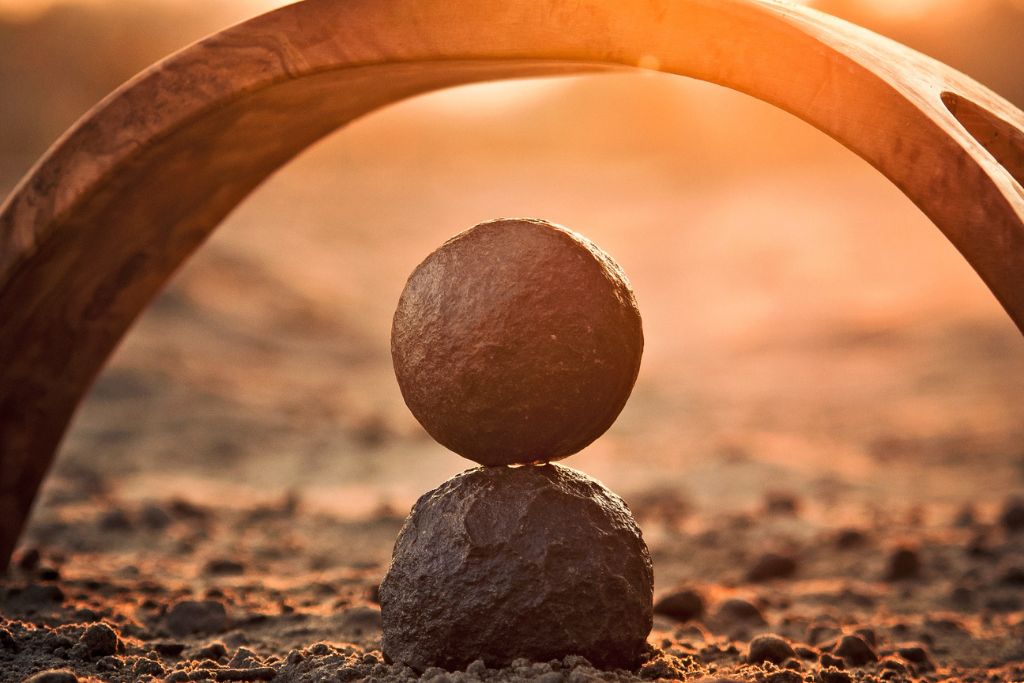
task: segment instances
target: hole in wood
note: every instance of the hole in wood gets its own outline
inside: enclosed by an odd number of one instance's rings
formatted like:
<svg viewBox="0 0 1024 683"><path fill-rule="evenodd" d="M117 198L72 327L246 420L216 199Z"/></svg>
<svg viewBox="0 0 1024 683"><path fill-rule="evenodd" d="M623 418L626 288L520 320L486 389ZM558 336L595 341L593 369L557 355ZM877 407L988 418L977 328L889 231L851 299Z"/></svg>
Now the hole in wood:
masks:
<svg viewBox="0 0 1024 683"><path fill-rule="evenodd" d="M1024 132L975 103L951 92L945 92L940 96L946 107L961 124L1009 173L1017 182L1017 190L1024 198Z"/></svg>

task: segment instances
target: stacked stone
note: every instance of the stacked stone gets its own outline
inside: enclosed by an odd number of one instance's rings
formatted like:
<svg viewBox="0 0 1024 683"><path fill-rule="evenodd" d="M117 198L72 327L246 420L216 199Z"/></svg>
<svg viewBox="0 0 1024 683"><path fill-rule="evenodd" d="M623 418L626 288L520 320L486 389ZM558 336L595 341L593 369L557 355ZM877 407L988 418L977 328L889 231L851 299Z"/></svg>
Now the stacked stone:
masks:
<svg viewBox="0 0 1024 683"><path fill-rule="evenodd" d="M431 665L458 670L479 659L493 667L506 666L519 657L544 662L576 653L604 667L633 667L644 650L652 622L653 577L651 561L640 530L624 502L595 479L552 462L576 453L604 433L622 410L637 378L643 347L641 320L633 292L621 268L602 250L577 233L538 219L509 219L483 223L449 240L417 267L405 287L394 318L391 347L396 374L406 405L435 440L480 465L446 482L417 501L396 542L392 563L380 589L384 656L422 671Z"/></svg>

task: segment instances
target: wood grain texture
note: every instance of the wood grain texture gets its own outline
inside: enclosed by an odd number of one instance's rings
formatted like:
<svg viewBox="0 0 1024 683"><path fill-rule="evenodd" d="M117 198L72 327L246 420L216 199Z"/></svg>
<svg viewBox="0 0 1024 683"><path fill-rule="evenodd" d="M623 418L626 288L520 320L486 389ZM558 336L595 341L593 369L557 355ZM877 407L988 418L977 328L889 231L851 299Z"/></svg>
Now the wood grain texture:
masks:
<svg viewBox="0 0 1024 683"><path fill-rule="evenodd" d="M7 560L73 411L128 326L178 267L234 207L271 174L312 143L354 119L411 95L459 84L505 78L579 73L640 65L711 81L745 92L792 112L856 152L889 178L923 210L973 266L1018 325L1024 327L1024 115L1000 97L949 67L872 33L806 8L765 0L305 0L224 31L150 68L104 100L55 144L0 209L0 565Z"/></svg>

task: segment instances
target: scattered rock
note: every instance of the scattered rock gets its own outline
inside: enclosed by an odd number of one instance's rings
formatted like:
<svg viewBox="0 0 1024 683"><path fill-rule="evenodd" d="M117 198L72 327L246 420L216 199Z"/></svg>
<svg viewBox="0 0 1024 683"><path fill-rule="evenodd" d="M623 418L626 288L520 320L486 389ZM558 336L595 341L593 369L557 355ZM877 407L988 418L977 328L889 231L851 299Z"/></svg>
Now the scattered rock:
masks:
<svg viewBox="0 0 1024 683"><path fill-rule="evenodd" d="M834 650L835 655L842 658L848 665L856 667L865 665L869 663L876 662L878 659L877 655L872 647L860 637L855 635L845 635L839 642Z"/></svg>
<svg viewBox="0 0 1024 683"><path fill-rule="evenodd" d="M793 493L781 491L774 491L768 493L765 497L765 511L769 514L775 515L794 516L798 514L800 507L799 498Z"/></svg>
<svg viewBox="0 0 1024 683"><path fill-rule="evenodd" d="M584 474L556 465L513 468L479 468L461 474L419 499L395 544L393 562L380 588L384 653L389 659L421 671L433 665L459 670L480 658L489 666L503 666L520 656L543 662L576 653L601 666L634 667L645 648L653 617L652 563L638 527L621 499Z"/></svg>
<svg viewBox="0 0 1024 683"><path fill-rule="evenodd" d="M796 656L796 652L790 643L782 637L772 634L767 634L756 637L752 640L749 646L747 658L749 662L756 663L771 662L775 664L781 664Z"/></svg>
<svg viewBox="0 0 1024 683"><path fill-rule="evenodd" d="M756 560L747 573L746 577L749 582L760 582L791 577L796 573L797 564L794 558L776 553L766 553Z"/></svg>
<svg viewBox="0 0 1024 683"><path fill-rule="evenodd" d="M852 528L846 528L840 530L836 535L835 543L838 548L845 550L861 547L867 543L867 536L863 530Z"/></svg>
<svg viewBox="0 0 1024 683"><path fill-rule="evenodd" d="M846 663L843 659L826 652L820 655L819 662L822 668L846 669Z"/></svg>
<svg viewBox="0 0 1024 683"><path fill-rule="evenodd" d="M79 680L75 674L67 670L50 670L38 673L25 680L25 683L78 683Z"/></svg>
<svg viewBox="0 0 1024 683"><path fill-rule="evenodd" d="M754 605L746 600L738 598L730 598L719 604L714 616L715 621L733 623L744 623L754 625L766 625L767 621L761 611Z"/></svg>
<svg viewBox="0 0 1024 683"><path fill-rule="evenodd" d="M216 662L222 659L226 659L228 655L228 651L224 643L215 641L204 646L195 651L193 658L199 660L208 659Z"/></svg>
<svg viewBox="0 0 1024 683"><path fill-rule="evenodd" d="M174 604L166 615L166 626L171 633L178 636L193 634L206 634L215 633L225 630L229 624L225 607L222 603L214 600L205 600L199 601L187 600Z"/></svg>
<svg viewBox="0 0 1024 683"><path fill-rule="evenodd" d="M173 518L162 506L151 503L142 507L139 514L140 522L149 529L160 530L164 529L173 523Z"/></svg>
<svg viewBox="0 0 1024 683"><path fill-rule="evenodd" d="M705 604L702 595L694 589L684 588L665 595L654 604L654 613L684 622L700 618L704 614Z"/></svg>
<svg viewBox="0 0 1024 683"><path fill-rule="evenodd" d="M919 578L921 571L921 561L917 550L909 547L899 547L889 557L885 578L889 581L904 581Z"/></svg>
<svg viewBox="0 0 1024 683"><path fill-rule="evenodd" d="M39 565L41 558L41 553L36 547L27 547L19 552L14 562L21 569L27 571L34 571Z"/></svg>
<svg viewBox="0 0 1024 683"><path fill-rule="evenodd" d="M820 670L818 677L820 683L852 683L853 680L849 673L840 669L831 667Z"/></svg>
<svg viewBox="0 0 1024 683"><path fill-rule="evenodd" d="M97 658L115 654L118 646L118 635L108 624L96 623L86 628L79 641L91 658Z"/></svg>
<svg viewBox="0 0 1024 683"><path fill-rule="evenodd" d="M905 660L919 666L919 667L929 669L933 668L932 662L928 652L924 646L917 644L905 644L896 647L896 653Z"/></svg>
<svg viewBox="0 0 1024 683"><path fill-rule="evenodd" d="M241 575L245 573L245 564L231 559L215 559L208 562L204 569L205 573L209 575L222 576L228 576Z"/></svg>
<svg viewBox="0 0 1024 683"><path fill-rule="evenodd" d="M1012 497L1005 502L999 518L1000 524L1008 530L1016 532L1024 529L1024 498L1016 497Z"/></svg>

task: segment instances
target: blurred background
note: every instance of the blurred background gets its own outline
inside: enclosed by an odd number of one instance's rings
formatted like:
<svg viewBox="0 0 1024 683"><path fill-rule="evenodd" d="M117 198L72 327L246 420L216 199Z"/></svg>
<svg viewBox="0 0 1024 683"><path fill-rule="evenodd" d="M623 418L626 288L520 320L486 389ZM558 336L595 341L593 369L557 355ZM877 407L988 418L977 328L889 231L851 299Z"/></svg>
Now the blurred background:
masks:
<svg viewBox="0 0 1024 683"><path fill-rule="evenodd" d="M618 260L634 284L644 317L648 348L633 398L610 433L567 463L602 479L629 500L709 512L749 509L774 491L793 492L829 519L920 501L939 507L994 503L1024 482L1024 340L976 276L917 208L866 163L801 121L745 96L687 79L641 73L469 86L416 98L367 117L324 141L272 178L236 211L139 321L102 375L69 432L45 500L87 481L126 500L173 496L245 504L291 493L310 507L358 517L391 508L403 514L418 495L469 465L431 441L406 411L392 374L389 351L390 318L406 278L418 262L448 237L488 218L540 216L587 234ZM4 196L56 138L94 103L139 70L192 41L276 5L271 1L0 0L0 196ZM824 0L814 5L872 28L949 63L1024 107L1024 4L1018 0Z"/></svg>

